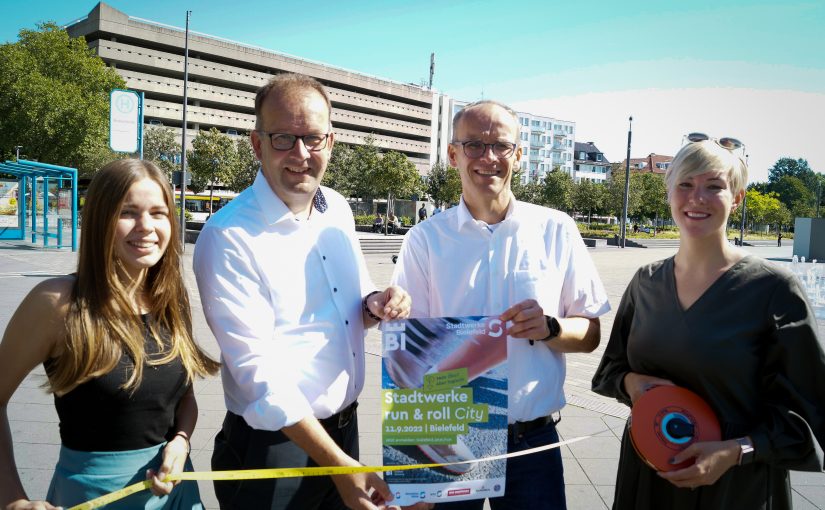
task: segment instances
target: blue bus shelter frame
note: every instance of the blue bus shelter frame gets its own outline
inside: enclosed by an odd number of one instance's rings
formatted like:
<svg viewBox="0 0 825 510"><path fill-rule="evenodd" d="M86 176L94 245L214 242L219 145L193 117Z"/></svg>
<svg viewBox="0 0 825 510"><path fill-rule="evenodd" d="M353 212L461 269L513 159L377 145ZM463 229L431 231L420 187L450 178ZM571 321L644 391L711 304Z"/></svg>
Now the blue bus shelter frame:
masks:
<svg viewBox="0 0 825 510"><path fill-rule="evenodd" d="M78 171L73 168L25 160L0 162L0 173L16 176L19 184L18 201L18 219L19 229L0 229L0 239L24 239L28 230L31 235L32 243L36 243L38 235L42 236L44 247L48 247L50 238L57 239L57 248L63 248L62 237L63 226L62 219L58 218L56 232L49 232L48 215L49 206L48 201L48 190L50 181L57 180L60 186L66 179L71 182L72 197L71 204L71 251L77 251L78 195ZM42 230L38 230L36 209L37 211L36 188L39 180L43 187L43 221ZM27 229L26 210L27 205L26 194L30 182L31 188L31 208L32 226Z"/></svg>

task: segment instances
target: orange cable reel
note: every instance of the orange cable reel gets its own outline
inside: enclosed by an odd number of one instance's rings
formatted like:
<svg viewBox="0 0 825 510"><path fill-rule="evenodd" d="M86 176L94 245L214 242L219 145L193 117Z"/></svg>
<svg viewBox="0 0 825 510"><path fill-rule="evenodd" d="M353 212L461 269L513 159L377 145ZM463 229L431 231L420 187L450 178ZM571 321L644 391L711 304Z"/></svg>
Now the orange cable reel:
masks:
<svg viewBox="0 0 825 510"><path fill-rule="evenodd" d="M674 386L657 386L642 394L631 409L630 436L633 446L641 458L653 469L664 472L685 468L693 464L693 458L678 464L671 464L669 459L695 442L714 441L721 441L721 428L717 417L712 408L697 394L687 389Z"/></svg>

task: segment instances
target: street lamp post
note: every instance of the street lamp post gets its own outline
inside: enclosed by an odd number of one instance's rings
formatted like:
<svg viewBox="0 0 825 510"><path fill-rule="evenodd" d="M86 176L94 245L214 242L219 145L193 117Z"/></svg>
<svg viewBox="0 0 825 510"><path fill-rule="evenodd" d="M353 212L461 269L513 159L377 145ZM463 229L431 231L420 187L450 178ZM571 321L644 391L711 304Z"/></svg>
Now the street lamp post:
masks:
<svg viewBox="0 0 825 510"><path fill-rule="evenodd" d="M16 161L19 162L20 152L20 150L24 147L18 145L13 148L15 148L16 156Z"/></svg>
<svg viewBox="0 0 825 510"><path fill-rule="evenodd" d="M621 248L625 248L626 244L626 225L628 210L629 195L630 171L631 140L632 136L632 123L633 117L629 116L629 123L627 147L626 167L625 178L625 185L623 201L623 206L621 222Z"/></svg>
<svg viewBox="0 0 825 510"><path fill-rule="evenodd" d="M185 238L186 232L185 209L186 167L186 144L187 122L186 118L188 97L187 96L188 74L188 48L189 26L190 17L192 11L186 10L186 17L185 45L184 64L183 99L182 124L181 161L181 178L180 201L181 249L185 251Z"/></svg>
<svg viewBox="0 0 825 510"><path fill-rule="evenodd" d="M746 191L745 195L743 199L742 206L740 230L740 240L739 245L743 247L744 245L744 234L746 218L747 208L747 185L746 187ZM747 165L748 156L746 153L745 157L746 161L746 167Z"/></svg>

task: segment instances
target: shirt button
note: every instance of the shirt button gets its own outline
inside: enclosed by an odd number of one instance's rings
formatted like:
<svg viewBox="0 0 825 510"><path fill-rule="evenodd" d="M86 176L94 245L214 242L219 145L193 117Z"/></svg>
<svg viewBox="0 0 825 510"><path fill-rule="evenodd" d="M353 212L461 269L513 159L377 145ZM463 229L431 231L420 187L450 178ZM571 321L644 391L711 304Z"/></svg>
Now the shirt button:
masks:
<svg viewBox="0 0 825 510"><path fill-rule="evenodd" d="M337 292L337 288L334 288L333 291L336 292Z"/></svg>
<svg viewBox="0 0 825 510"><path fill-rule="evenodd" d="M349 321L347 320L345 320L345 324L348 325L349 323Z"/></svg>
<svg viewBox="0 0 825 510"><path fill-rule="evenodd" d="M322 256L322 260L326 260L326 256Z"/></svg>

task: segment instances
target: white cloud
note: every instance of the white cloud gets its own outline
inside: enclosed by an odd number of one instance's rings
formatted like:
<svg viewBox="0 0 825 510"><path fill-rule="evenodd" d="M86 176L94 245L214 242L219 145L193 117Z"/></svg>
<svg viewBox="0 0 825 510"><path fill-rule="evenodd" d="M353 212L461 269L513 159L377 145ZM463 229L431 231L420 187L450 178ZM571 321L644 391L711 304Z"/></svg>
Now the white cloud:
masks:
<svg viewBox="0 0 825 510"><path fill-rule="evenodd" d="M674 155L680 147L683 134L694 131L704 132L713 137L732 136L746 144L749 160L751 182L767 180L768 169L782 156L807 159L813 171L825 173L825 130L821 127L825 116L825 94L787 90L771 90L740 88L690 88L686 89L653 89L598 93L519 102L512 105L518 110L577 122L576 141L592 141L604 152L610 161L622 161L626 156L628 116L633 115L632 157L641 157L653 153Z"/></svg>

